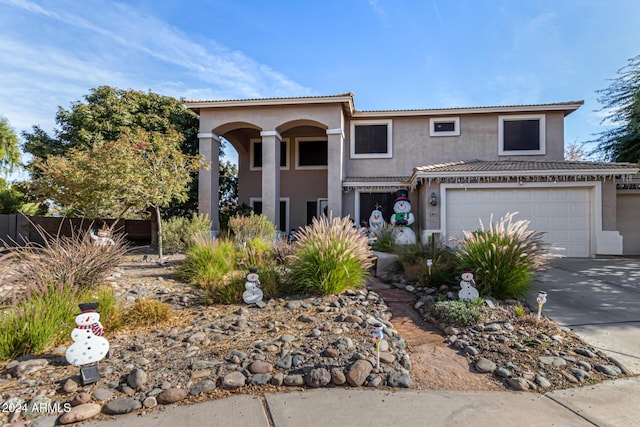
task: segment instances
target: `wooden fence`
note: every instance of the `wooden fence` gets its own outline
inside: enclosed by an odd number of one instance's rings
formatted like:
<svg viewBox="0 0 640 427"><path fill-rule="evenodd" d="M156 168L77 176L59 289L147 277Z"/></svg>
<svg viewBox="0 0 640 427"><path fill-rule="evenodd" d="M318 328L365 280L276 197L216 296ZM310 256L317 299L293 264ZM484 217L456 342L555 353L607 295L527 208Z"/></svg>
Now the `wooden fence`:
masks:
<svg viewBox="0 0 640 427"><path fill-rule="evenodd" d="M115 219L93 220L82 218L70 218L35 216L27 216L20 214L0 214L0 238L9 245L20 244L27 242L43 243L42 231L49 235L70 236L74 233L87 231L92 228L96 230L105 223L109 226L114 223ZM115 233L124 233L127 239L131 244L138 245L150 244L156 242L157 225L148 220L120 220L113 229Z"/></svg>

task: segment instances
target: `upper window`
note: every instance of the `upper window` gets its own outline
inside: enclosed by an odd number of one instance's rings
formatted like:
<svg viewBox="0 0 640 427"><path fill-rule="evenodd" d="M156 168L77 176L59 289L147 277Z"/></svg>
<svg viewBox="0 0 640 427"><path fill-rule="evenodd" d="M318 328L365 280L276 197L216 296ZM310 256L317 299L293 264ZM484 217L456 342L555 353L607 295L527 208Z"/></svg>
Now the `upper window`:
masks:
<svg viewBox="0 0 640 427"><path fill-rule="evenodd" d="M250 170L262 170L262 143L261 139L252 139L250 142ZM286 137L281 141L280 150L280 168L281 170L289 168L289 141Z"/></svg>
<svg viewBox="0 0 640 427"><path fill-rule="evenodd" d="M546 153L545 136L545 115L529 115L517 116L499 116L499 155L533 155Z"/></svg>
<svg viewBox="0 0 640 427"><path fill-rule="evenodd" d="M378 121L352 121L350 128L350 154L351 158L392 158L392 120L380 120Z"/></svg>
<svg viewBox="0 0 640 427"><path fill-rule="evenodd" d="M445 118L430 118L430 136L434 137L441 136L460 136L460 117L447 117Z"/></svg>
<svg viewBox="0 0 640 427"><path fill-rule="evenodd" d="M295 139L296 145L296 169L326 169L328 164L328 143L326 138L320 137L301 137Z"/></svg>

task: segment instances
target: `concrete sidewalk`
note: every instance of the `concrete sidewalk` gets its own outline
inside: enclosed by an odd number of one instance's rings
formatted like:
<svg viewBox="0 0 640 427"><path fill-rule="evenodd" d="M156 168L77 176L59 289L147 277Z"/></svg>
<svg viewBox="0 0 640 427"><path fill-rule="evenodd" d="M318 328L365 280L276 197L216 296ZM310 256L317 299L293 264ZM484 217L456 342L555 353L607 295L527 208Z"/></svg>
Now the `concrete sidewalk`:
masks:
<svg viewBox="0 0 640 427"><path fill-rule="evenodd" d="M551 392L544 395L533 393L509 392L402 391L391 391L333 388L274 394L268 393L263 396L237 395L230 398L187 406L172 406L143 415L134 414L119 416L113 420L86 424L91 426L102 427L218 426L223 427L297 427L333 425L354 427L443 426L549 426L597 426L601 427L640 426L640 408L637 397L640 393L640 376L607 382L592 386Z"/></svg>

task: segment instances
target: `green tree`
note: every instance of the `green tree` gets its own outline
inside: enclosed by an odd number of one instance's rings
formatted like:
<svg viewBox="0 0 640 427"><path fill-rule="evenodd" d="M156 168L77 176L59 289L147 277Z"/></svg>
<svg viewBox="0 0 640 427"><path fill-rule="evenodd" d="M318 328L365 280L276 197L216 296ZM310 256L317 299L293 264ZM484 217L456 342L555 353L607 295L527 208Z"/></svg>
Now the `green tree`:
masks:
<svg viewBox="0 0 640 427"><path fill-rule="evenodd" d="M181 100L151 92L118 89L107 86L101 86L90 90L83 100L72 103L69 109L59 107L56 116L56 122L59 127L51 136L37 126L33 127L31 132L22 133L25 142L22 149L33 156L33 160L25 166L36 179L41 170L35 166L39 162L45 161L48 156L64 156L72 149L89 150L94 144L119 140L123 131L139 128L157 134L169 134L175 131L183 135L179 148L186 154L195 156L198 152L198 137L199 122L196 114L185 108ZM193 172L188 191L188 197L181 202L174 201L170 213L188 216L197 209L197 172Z"/></svg>
<svg viewBox="0 0 640 427"><path fill-rule="evenodd" d="M640 161L640 55L630 59L626 66L617 71L618 77L610 80L610 85L605 89L597 91L600 95L598 101L602 106L601 111L606 111L607 115L602 123L612 122L615 126L598 134L598 138L594 142L599 143L594 151L602 155L605 160L635 162Z"/></svg>
<svg viewBox="0 0 640 427"><path fill-rule="evenodd" d="M15 167L19 165L20 157L20 153L18 141L18 138L15 132L11 127L7 119L0 116L0 171L5 174L12 172Z"/></svg>
<svg viewBox="0 0 640 427"><path fill-rule="evenodd" d="M144 211L152 207L158 223L158 252L162 259L162 225L160 209L168 206L172 200L183 201L188 197L188 185L194 177L192 173L205 166L200 156L185 155L180 148L184 137L179 133L171 130L163 133L138 128L121 128L116 141L98 141L86 149L72 148L63 156L51 156L36 163L34 167L37 173L33 183L35 193L61 206L72 209L92 218L113 216L119 219L132 209Z"/></svg>

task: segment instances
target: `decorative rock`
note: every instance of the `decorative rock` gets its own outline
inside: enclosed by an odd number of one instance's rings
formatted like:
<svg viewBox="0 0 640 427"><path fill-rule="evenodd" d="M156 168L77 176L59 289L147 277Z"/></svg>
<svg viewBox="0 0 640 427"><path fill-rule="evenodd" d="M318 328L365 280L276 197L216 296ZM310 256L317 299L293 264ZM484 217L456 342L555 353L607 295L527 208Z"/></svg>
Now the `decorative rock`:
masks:
<svg viewBox="0 0 640 427"><path fill-rule="evenodd" d="M268 374L258 374L254 375L248 380L250 384L255 385L265 385L269 384L272 378L272 375Z"/></svg>
<svg viewBox="0 0 640 427"><path fill-rule="evenodd" d="M87 420L94 417L100 413L102 408L100 404L92 403L88 403L71 408L68 412L62 414L58 419L58 423L63 425L68 424L74 423Z"/></svg>
<svg viewBox="0 0 640 427"><path fill-rule="evenodd" d="M584 348L579 348L573 351L578 354L586 357L593 358L598 357L593 352L588 349Z"/></svg>
<svg viewBox="0 0 640 427"><path fill-rule="evenodd" d="M534 385L529 382L529 381L523 378L510 378L507 382L514 390L519 391L526 391Z"/></svg>
<svg viewBox="0 0 640 427"><path fill-rule="evenodd" d="M245 375L241 372L232 372L225 375L222 381L222 387L225 389L236 389L241 387L245 385L246 379Z"/></svg>
<svg viewBox="0 0 640 427"><path fill-rule="evenodd" d="M280 339L281 341L286 343L287 342L291 342L295 340L295 338L293 335L289 334L285 334L280 337Z"/></svg>
<svg viewBox="0 0 640 427"><path fill-rule="evenodd" d="M174 403L182 400L186 398L188 393L186 389L176 388L170 388L165 390L157 396L157 402L164 405Z"/></svg>
<svg viewBox="0 0 640 427"><path fill-rule="evenodd" d="M400 364L407 370L410 370L412 365L411 362L410 358L408 354L404 354L400 360Z"/></svg>
<svg viewBox="0 0 640 427"><path fill-rule="evenodd" d="M142 404L144 408L152 408L157 406L158 404L157 400L155 396L150 396L146 398L145 398Z"/></svg>
<svg viewBox="0 0 640 427"><path fill-rule="evenodd" d="M330 370L331 376L331 382L336 385L342 385L346 383L346 377L342 369L337 367L335 367Z"/></svg>
<svg viewBox="0 0 640 427"><path fill-rule="evenodd" d="M308 386L313 387L323 387L329 384L332 378L331 374L327 369L323 368L317 368L310 371L306 376L305 381Z"/></svg>
<svg viewBox="0 0 640 427"><path fill-rule="evenodd" d="M546 365L551 365L557 367L565 366L566 362L563 358L559 357L551 356L540 356L538 359L541 364Z"/></svg>
<svg viewBox="0 0 640 427"><path fill-rule="evenodd" d="M54 427L59 416L55 415L53 416L49 416L41 417L35 420L29 424L29 427Z"/></svg>
<svg viewBox="0 0 640 427"><path fill-rule="evenodd" d="M304 385L304 380L302 375L286 375L284 379L284 385L289 386L300 386Z"/></svg>
<svg viewBox="0 0 640 427"><path fill-rule="evenodd" d="M614 365L607 365L597 364L599 365L595 365L595 370L602 373L607 376L612 377L618 376L622 373L621 369Z"/></svg>
<svg viewBox="0 0 640 427"><path fill-rule="evenodd" d="M78 394L70 401L71 406L78 406L86 403L90 403L91 397L88 393L84 392L82 392Z"/></svg>
<svg viewBox="0 0 640 427"><path fill-rule="evenodd" d="M326 349L325 349L323 353L322 353L324 357L335 358L337 358L339 355L340 354L338 350L334 348L328 348Z"/></svg>
<svg viewBox="0 0 640 427"><path fill-rule="evenodd" d="M270 381L270 384L276 386L282 386L284 382L284 374L282 373L277 373L275 374L274 374Z"/></svg>
<svg viewBox="0 0 640 427"><path fill-rule="evenodd" d="M119 398L112 400L105 404L102 410L105 414L111 415L115 415L128 413L141 408L142 404L139 399L131 398Z"/></svg>
<svg viewBox="0 0 640 427"><path fill-rule="evenodd" d="M552 384L544 377L540 375L536 375L536 376L535 380L538 385L543 388L548 388L552 386Z"/></svg>
<svg viewBox="0 0 640 427"><path fill-rule="evenodd" d="M608 356L609 361L613 363L614 365L620 369L623 374L628 375L633 375L633 371L632 371L620 360L617 357L613 356Z"/></svg>
<svg viewBox="0 0 640 427"><path fill-rule="evenodd" d="M365 360L356 360L350 367L348 372L346 376L347 381L349 385L358 387L362 385L368 376L372 372L373 367L369 361Z"/></svg>
<svg viewBox="0 0 640 427"><path fill-rule="evenodd" d="M195 396L215 390L216 386L215 382L209 379L196 383L190 390L188 394Z"/></svg>
<svg viewBox="0 0 640 427"><path fill-rule="evenodd" d="M63 391L66 393L71 393L75 392L79 388L79 384L74 379L70 378L65 381L65 382L63 386Z"/></svg>
<svg viewBox="0 0 640 427"><path fill-rule="evenodd" d="M250 364L248 368L250 373L255 374L264 374L269 373L273 371L273 367L270 363L262 361L256 360Z"/></svg>
<svg viewBox="0 0 640 427"><path fill-rule="evenodd" d="M297 309L301 307L301 303L298 301L290 301L286 303L285 308L290 309Z"/></svg>
<svg viewBox="0 0 640 427"><path fill-rule="evenodd" d="M380 352L380 360L382 363L391 364L394 362L395 362L396 358L394 354L386 352Z"/></svg>
<svg viewBox="0 0 640 427"><path fill-rule="evenodd" d="M299 316L297 320L304 323L313 323L317 321L318 320L314 317L306 314L302 314L304 315Z"/></svg>
<svg viewBox="0 0 640 427"><path fill-rule="evenodd" d="M255 303L256 306L261 309L265 308L268 305L263 301L259 301Z"/></svg>
<svg viewBox="0 0 640 427"><path fill-rule="evenodd" d="M402 372L395 372L390 374L387 378L387 384L392 387L396 387L409 388L412 386L413 382L411 378L408 373Z"/></svg>
<svg viewBox="0 0 640 427"><path fill-rule="evenodd" d="M33 359L20 362L12 369L12 375L16 377L21 378L37 371L43 368L49 364L48 360L44 359Z"/></svg>
<svg viewBox="0 0 640 427"><path fill-rule="evenodd" d="M577 368L572 368L571 371L574 375L578 381L582 382L587 380L590 379L590 375L584 370Z"/></svg>
<svg viewBox="0 0 640 427"><path fill-rule="evenodd" d="M127 383L133 390L138 389L144 385L147 381L148 377L147 373L144 370L136 368L128 375L127 379Z"/></svg>
<svg viewBox="0 0 640 427"><path fill-rule="evenodd" d="M113 392L111 390L103 389L97 389L93 392L93 396L96 400L103 401L108 400L113 396Z"/></svg>
<svg viewBox="0 0 640 427"><path fill-rule="evenodd" d="M464 352L472 356L475 356L479 354L479 351L474 347L469 345L464 348Z"/></svg>
<svg viewBox="0 0 640 427"><path fill-rule="evenodd" d="M206 338L206 333L201 331L193 334L187 338L187 342L192 343L196 343L204 341Z"/></svg>
<svg viewBox="0 0 640 427"><path fill-rule="evenodd" d="M46 408L50 407L51 402L50 398L44 395L36 395L28 402L27 409L23 415L28 418L32 418L37 417L44 412L41 408Z"/></svg>
<svg viewBox="0 0 640 427"><path fill-rule="evenodd" d="M381 352L385 352L389 351L389 344L387 340L383 339L379 341L379 349Z"/></svg>
<svg viewBox="0 0 640 427"><path fill-rule="evenodd" d="M579 360L577 363L578 366L582 369L587 372L591 371L591 365L585 361Z"/></svg>
<svg viewBox="0 0 640 427"><path fill-rule="evenodd" d="M493 373L497 376L503 378L507 378L511 377L511 372L505 368L501 367L498 367Z"/></svg>
<svg viewBox="0 0 640 427"><path fill-rule="evenodd" d="M573 375L566 371L562 370L560 372L563 377L571 383L578 383L578 379Z"/></svg>
<svg viewBox="0 0 640 427"><path fill-rule="evenodd" d="M276 363L275 367L278 369L283 370L287 370L291 369L293 358L291 355L288 355Z"/></svg>
<svg viewBox="0 0 640 427"><path fill-rule="evenodd" d="M484 358L480 358L475 364L474 366L477 371L481 373L492 373L497 369L496 364L488 359Z"/></svg>

